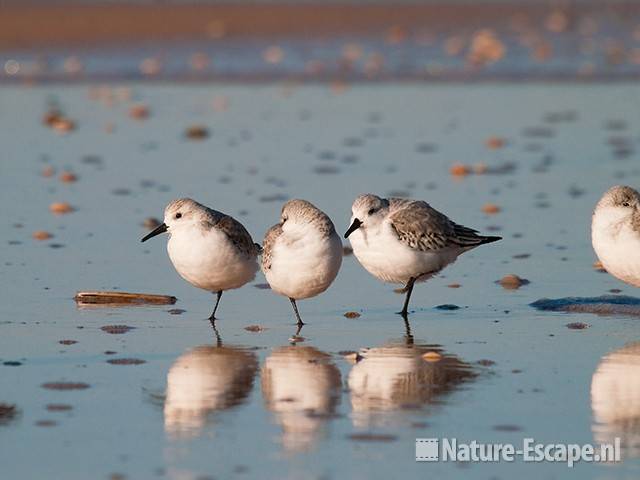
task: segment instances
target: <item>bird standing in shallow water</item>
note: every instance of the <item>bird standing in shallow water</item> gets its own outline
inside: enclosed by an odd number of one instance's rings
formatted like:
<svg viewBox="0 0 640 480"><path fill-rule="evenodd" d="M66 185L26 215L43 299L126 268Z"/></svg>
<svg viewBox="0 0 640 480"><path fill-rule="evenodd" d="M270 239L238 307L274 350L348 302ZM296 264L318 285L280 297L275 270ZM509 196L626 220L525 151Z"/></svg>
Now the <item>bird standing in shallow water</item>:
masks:
<svg viewBox="0 0 640 480"><path fill-rule="evenodd" d="M627 186L614 186L606 192L597 204L592 217L592 245L603 266L610 274L626 283L640 288L640 194L632 188Z"/></svg>
<svg viewBox="0 0 640 480"><path fill-rule="evenodd" d="M406 293L405 301L400 314L406 317L410 298L415 282L425 281L456 260L459 255L480 245L497 241L502 237L479 235L477 231L455 223L423 201L395 198L384 199L372 194L365 194L357 197L353 203L351 225L344 236L350 240L355 256L366 270L380 280L390 283L400 283L405 285L398 293Z"/></svg>
<svg viewBox="0 0 640 480"><path fill-rule="evenodd" d="M141 240L143 242L166 231L170 234L166 249L177 272L187 281L196 287L218 294L214 309L209 319L213 322L223 291L239 288L254 279L258 267L257 256L260 251L260 246L254 243L250 235L241 223L229 216L200 204L188 198L171 201L165 209L164 222Z"/></svg>
<svg viewBox="0 0 640 480"><path fill-rule="evenodd" d="M291 200L283 205L280 222L269 229L265 235L263 246L262 269L272 290L289 298L293 307L299 327L304 325L297 308L296 300L313 297L325 291L336 277L342 262L342 243L329 217L309 202L302 200Z"/></svg>

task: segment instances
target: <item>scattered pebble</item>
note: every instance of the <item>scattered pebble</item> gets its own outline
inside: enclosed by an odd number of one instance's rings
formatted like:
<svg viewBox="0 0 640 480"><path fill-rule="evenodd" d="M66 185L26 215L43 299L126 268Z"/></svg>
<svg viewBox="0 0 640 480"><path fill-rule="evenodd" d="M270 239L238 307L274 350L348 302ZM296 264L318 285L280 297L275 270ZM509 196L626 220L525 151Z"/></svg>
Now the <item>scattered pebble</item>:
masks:
<svg viewBox="0 0 640 480"><path fill-rule="evenodd" d="M172 315L181 315L181 314L186 312L186 310L177 308L175 309L173 309L167 310L168 313Z"/></svg>
<svg viewBox="0 0 640 480"><path fill-rule="evenodd" d="M53 202L49 207L50 212L51 212L56 215L68 214L74 211L74 209L69 203L65 202Z"/></svg>
<svg viewBox="0 0 640 480"><path fill-rule="evenodd" d="M55 173L56 171L54 167L50 166L47 166L42 169L41 174L43 177L48 178L49 178L56 174Z"/></svg>
<svg viewBox="0 0 640 480"><path fill-rule="evenodd" d="M498 283L504 288L509 290L513 290L518 289L522 286L530 283L529 280L520 277L514 274L507 274L499 280L495 282Z"/></svg>
<svg viewBox="0 0 640 480"><path fill-rule="evenodd" d="M33 239L41 241L47 240L53 238L53 234L43 230L38 230L34 232L33 231L32 237Z"/></svg>
<svg viewBox="0 0 640 480"><path fill-rule="evenodd" d="M458 283L452 283L447 285L448 288L456 289L461 288L462 285Z"/></svg>
<svg viewBox="0 0 640 480"><path fill-rule="evenodd" d="M201 140L205 139L209 137L209 131L207 127L200 125L194 125L187 128L185 132L185 137L192 140Z"/></svg>
<svg viewBox="0 0 640 480"><path fill-rule="evenodd" d="M423 360L434 363L439 361L442 359L442 355L440 353L433 351L428 351L422 355Z"/></svg>
<svg viewBox="0 0 640 480"><path fill-rule="evenodd" d="M343 256L349 256L353 254L353 249L349 246L343 246Z"/></svg>
<svg viewBox="0 0 640 480"><path fill-rule="evenodd" d="M18 407L14 404L9 404L0 402L0 425L7 423L17 417L19 413Z"/></svg>
<svg viewBox="0 0 640 480"><path fill-rule="evenodd" d="M244 329L247 331L257 333L258 333L263 331L267 329L259 325L255 324L256 325L250 325L245 327Z"/></svg>
<svg viewBox="0 0 640 480"><path fill-rule="evenodd" d="M150 114L150 110L146 105L142 104L136 104L131 106L129 110L129 116L134 119L139 120L143 120L148 118Z"/></svg>
<svg viewBox="0 0 640 480"><path fill-rule="evenodd" d="M259 284L254 284L254 287L258 289L260 289L267 290L271 288L269 284L265 283L257 283Z"/></svg>
<svg viewBox="0 0 640 480"><path fill-rule="evenodd" d="M89 384L82 382L48 382L41 385L41 387L46 389L62 391L75 390L82 390L87 389L91 386Z"/></svg>
<svg viewBox="0 0 640 480"><path fill-rule="evenodd" d="M41 427L52 427L57 425L57 422L53 420L43 419L44 420L39 420L35 422L35 425Z"/></svg>
<svg viewBox="0 0 640 480"><path fill-rule="evenodd" d="M495 214L500 213L501 209L498 205L491 203L487 203L483 205L482 210L484 213L489 214Z"/></svg>
<svg viewBox="0 0 640 480"><path fill-rule="evenodd" d="M349 311L344 314L344 317L351 319L360 317L361 315L360 313L353 311Z"/></svg>
<svg viewBox="0 0 640 480"><path fill-rule="evenodd" d="M516 425L510 424L498 424L500 425L495 425L493 426L493 430L497 431L506 432L517 432L522 430L522 427Z"/></svg>
<svg viewBox="0 0 640 480"><path fill-rule="evenodd" d="M113 365L138 365L146 363L146 361L141 359L133 358L118 358L114 359L110 359L106 362Z"/></svg>
<svg viewBox="0 0 640 480"><path fill-rule="evenodd" d="M372 442L391 442L397 440L397 436L389 434L362 433L348 435L348 439L353 441Z"/></svg>
<svg viewBox="0 0 640 480"><path fill-rule="evenodd" d="M66 340L61 340L57 343L64 345L72 345L78 343L76 340L64 339Z"/></svg>
<svg viewBox="0 0 640 480"><path fill-rule="evenodd" d="M590 327L590 325L582 322L572 322L572 323L565 324L567 328L575 330L581 330L586 329Z"/></svg>
<svg viewBox="0 0 640 480"><path fill-rule="evenodd" d="M459 309L460 308L458 305L452 304L443 304L435 307L437 309L442 310L446 310L450 311Z"/></svg>
<svg viewBox="0 0 640 480"><path fill-rule="evenodd" d="M477 362L477 363L482 366L491 366L495 365L496 362L492 360L486 359L482 359Z"/></svg>
<svg viewBox="0 0 640 480"><path fill-rule="evenodd" d="M337 167L333 165L319 165L315 167L314 166L313 170L316 174L327 175L336 174L340 173L340 169Z"/></svg>
<svg viewBox="0 0 640 480"><path fill-rule="evenodd" d="M124 334L135 328L125 325L107 325L101 327L101 330L107 333L112 334Z"/></svg>
<svg viewBox="0 0 640 480"><path fill-rule="evenodd" d="M65 171L60 174L59 179L61 182L66 183L73 183L77 181L78 179L77 175L73 173L68 171Z"/></svg>
<svg viewBox="0 0 640 480"><path fill-rule="evenodd" d="M471 173L471 169L467 166L462 164L454 164L450 169L450 174L456 177L461 177L469 175Z"/></svg>
<svg viewBox="0 0 640 480"><path fill-rule="evenodd" d="M505 139L495 136L491 136L485 141L485 145L490 149L499 149L504 147L506 143Z"/></svg>
<svg viewBox="0 0 640 480"><path fill-rule="evenodd" d="M46 408L47 411L52 412L60 412L69 411L73 409L74 408L70 405L66 404L47 404L45 408Z"/></svg>

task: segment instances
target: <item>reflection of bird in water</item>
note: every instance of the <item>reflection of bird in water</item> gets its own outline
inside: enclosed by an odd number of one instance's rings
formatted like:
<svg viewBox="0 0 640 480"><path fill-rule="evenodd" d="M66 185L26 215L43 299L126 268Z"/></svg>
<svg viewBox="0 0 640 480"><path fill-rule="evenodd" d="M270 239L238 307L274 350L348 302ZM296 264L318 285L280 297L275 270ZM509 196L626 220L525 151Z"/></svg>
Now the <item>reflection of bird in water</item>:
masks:
<svg viewBox="0 0 640 480"><path fill-rule="evenodd" d="M384 346L362 350L358 356L358 360L349 373L348 382L353 412L353 421L356 426L366 426L386 420L383 414L402 409L413 409L434 403L442 396L452 391L461 384L472 379L476 376L470 365L453 356L443 353L437 346L421 345L413 345L409 343L392 342Z"/></svg>
<svg viewBox="0 0 640 480"><path fill-rule="evenodd" d="M620 437L622 448L630 455L636 457L640 456L640 342L635 342L611 353L602 358L592 378L591 387L591 404L593 412L594 422L593 426L594 438L597 443L613 443L616 436Z"/></svg>
<svg viewBox="0 0 640 480"><path fill-rule="evenodd" d="M252 390L254 379L258 369L258 361L254 353L238 347L212 346L199 346L185 353L174 362L167 375L167 389L164 409L165 431L173 435L184 436L197 435L204 426L210 413L231 408L243 402Z"/></svg>
<svg viewBox="0 0 640 480"><path fill-rule="evenodd" d="M262 392L267 409L276 414L276 420L283 428L282 440L285 450L293 452L309 450L321 431L322 424L334 414L339 400L341 381L340 371L331 361L331 356L312 347L302 346L287 346L275 349L270 356L266 358L262 372Z"/></svg>

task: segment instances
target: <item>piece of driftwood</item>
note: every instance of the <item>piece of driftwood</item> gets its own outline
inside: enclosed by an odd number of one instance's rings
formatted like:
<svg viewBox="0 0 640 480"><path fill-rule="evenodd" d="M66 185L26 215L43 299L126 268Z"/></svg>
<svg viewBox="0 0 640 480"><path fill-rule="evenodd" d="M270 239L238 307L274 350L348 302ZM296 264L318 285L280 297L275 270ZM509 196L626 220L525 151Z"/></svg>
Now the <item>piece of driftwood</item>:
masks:
<svg viewBox="0 0 640 480"><path fill-rule="evenodd" d="M165 305L176 304L177 298L173 296L139 293L131 293L115 291L87 291L83 292L77 292L74 298L79 305L103 305L107 306L114 305Z"/></svg>

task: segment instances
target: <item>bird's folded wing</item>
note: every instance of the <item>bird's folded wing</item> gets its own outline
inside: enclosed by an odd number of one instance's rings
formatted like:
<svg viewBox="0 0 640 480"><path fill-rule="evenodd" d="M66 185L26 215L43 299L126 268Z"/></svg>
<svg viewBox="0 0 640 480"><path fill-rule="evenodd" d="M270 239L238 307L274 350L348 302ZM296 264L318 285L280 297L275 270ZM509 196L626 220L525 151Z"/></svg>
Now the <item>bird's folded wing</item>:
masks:
<svg viewBox="0 0 640 480"><path fill-rule="evenodd" d="M456 224L443 214L434 209L428 204L422 201L397 203L398 210L390 214L390 222L400 241L411 248L426 252L438 250L449 247L457 247L462 248L475 246L481 244L483 237L478 235L476 230Z"/></svg>
<svg viewBox="0 0 640 480"><path fill-rule="evenodd" d="M271 227L266 233L264 238L262 250L262 264L263 270L267 270L271 268L271 264L273 249L277 239L283 232L281 224L276 224Z"/></svg>
<svg viewBox="0 0 640 480"><path fill-rule="evenodd" d="M249 256L255 255L259 252L250 235L243 225L233 218L227 215L225 215L216 222L215 227L225 233L227 236L240 251Z"/></svg>

